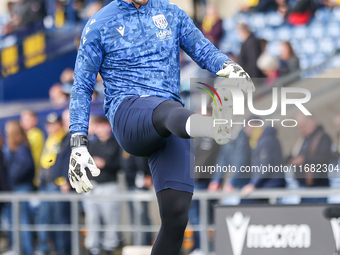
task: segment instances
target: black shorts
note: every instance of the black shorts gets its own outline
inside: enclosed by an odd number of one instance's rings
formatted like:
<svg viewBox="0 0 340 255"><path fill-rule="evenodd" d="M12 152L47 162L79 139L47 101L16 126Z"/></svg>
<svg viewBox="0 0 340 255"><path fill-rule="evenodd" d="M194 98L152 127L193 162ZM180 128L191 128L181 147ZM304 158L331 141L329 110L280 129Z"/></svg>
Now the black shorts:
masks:
<svg viewBox="0 0 340 255"><path fill-rule="evenodd" d="M194 179L190 177L190 171L194 171L194 148L192 140L180 138L172 134L167 138L161 137L156 131L152 122L152 115L155 108L167 99L154 96L138 97L140 96L132 96L124 99L118 108L114 118L113 128L113 132L118 142L125 151L135 156L148 157L151 172L156 192L170 188L176 190L193 193Z"/></svg>

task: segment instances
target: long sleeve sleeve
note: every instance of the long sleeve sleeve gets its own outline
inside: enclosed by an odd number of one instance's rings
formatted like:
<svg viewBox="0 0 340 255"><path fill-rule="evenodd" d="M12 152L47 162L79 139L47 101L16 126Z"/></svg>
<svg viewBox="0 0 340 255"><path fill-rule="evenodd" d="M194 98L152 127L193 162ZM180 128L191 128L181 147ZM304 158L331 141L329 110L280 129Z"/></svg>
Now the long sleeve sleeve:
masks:
<svg viewBox="0 0 340 255"><path fill-rule="evenodd" d="M104 53L101 44L101 35L99 29L96 25L98 23L90 24L88 23L84 29L81 40L81 44L79 49L75 66L74 80L74 84L72 88L70 107L70 133L81 133L87 135L88 131L89 120L91 101L97 76L103 60Z"/></svg>

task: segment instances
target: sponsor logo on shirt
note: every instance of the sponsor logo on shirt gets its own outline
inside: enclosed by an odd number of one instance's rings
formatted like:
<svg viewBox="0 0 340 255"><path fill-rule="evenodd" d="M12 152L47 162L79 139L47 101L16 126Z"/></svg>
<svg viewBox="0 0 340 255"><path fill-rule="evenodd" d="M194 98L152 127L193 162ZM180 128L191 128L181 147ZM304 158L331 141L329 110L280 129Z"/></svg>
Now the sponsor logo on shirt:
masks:
<svg viewBox="0 0 340 255"><path fill-rule="evenodd" d="M171 38L172 36L172 32L170 27L168 30L166 30L160 31L156 33L157 38L159 38L161 40L167 40Z"/></svg>

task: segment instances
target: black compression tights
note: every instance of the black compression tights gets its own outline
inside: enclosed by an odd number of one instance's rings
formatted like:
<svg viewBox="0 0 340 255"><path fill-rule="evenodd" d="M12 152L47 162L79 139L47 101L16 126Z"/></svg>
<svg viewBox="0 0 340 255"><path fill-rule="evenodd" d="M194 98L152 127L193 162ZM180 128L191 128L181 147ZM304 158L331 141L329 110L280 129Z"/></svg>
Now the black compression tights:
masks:
<svg viewBox="0 0 340 255"><path fill-rule="evenodd" d="M154 110L152 118L153 124L156 130L160 136L164 137L168 137L173 134L181 138L189 139L191 137L187 133L185 129L186 124L187 120L193 113L182 106L179 102L168 100L163 102Z"/></svg>
<svg viewBox="0 0 340 255"><path fill-rule="evenodd" d="M188 215L192 197L191 193L182 191L178 191L171 189L167 189L161 191L157 193L157 198L159 206L160 216L162 221L160 230L157 237L152 250L151 255L178 255L180 252L183 240L185 228L186 228L188 220Z"/></svg>

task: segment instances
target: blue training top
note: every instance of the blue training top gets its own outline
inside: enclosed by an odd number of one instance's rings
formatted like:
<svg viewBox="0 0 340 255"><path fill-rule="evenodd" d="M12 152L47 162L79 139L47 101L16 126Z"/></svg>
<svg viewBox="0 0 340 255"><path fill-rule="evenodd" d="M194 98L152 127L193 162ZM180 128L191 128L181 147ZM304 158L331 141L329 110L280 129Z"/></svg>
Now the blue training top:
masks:
<svg viewBox="0 0 340 255"><path fill-rule="evenodd" d="M222 67L223 63L230 59L213 45L210 41L206 39L187 14L177 6L172 4L167 0L149 0L148 4L137 9L134 5L123 0L115 0L95 14L88 22L83 31L79 50L75 66L74 83L72 90L70 106L70 132L87 134L90 111L91 98L98 72L101 74L105 88L105 113L112 125L116 110L123 99L128 96L139 95L153 95L183 103L180 97L180 63L179 52L181 47L201 68L207 69L215 75Z"/></svg>

